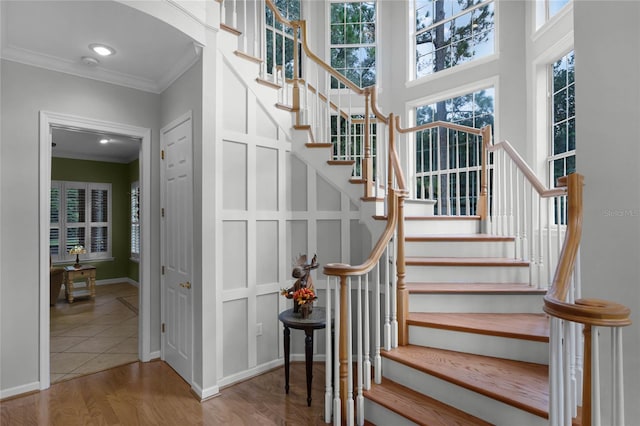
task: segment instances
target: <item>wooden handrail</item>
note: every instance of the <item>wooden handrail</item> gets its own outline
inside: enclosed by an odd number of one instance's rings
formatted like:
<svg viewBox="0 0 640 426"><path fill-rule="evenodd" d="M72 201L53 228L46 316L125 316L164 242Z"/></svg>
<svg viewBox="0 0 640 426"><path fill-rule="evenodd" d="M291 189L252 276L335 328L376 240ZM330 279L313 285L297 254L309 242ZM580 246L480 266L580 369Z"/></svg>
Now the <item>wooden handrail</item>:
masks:
<svg viewBox="0 0 640 426"><path fill-rule="evenodd" d="M482 129L461 125L453 123L440 121L436 121L417 126L406 128L401 127L400 117L396 115L396 130L402 134L411 133L423 130L440 127L444 127L449 129L461 131L473 134L478 136L482 135Z"/></svg>
<svg viewBox="0 0 640 426"><path fill-rule="evenodd" d="M324 274L330 276L357 276L365 274L373 269L381 257L394 234L398 217L397 210L397 200L399 196L393 189L390 189L388 197L390 202L386 227L366 260L362 264L354 266L348 264L338 263L330 263L325 265L323 269Z"/></svg>
<svg viewBox="0 0 640 426"><path fill-rule="evenodd" d="M563 195L567 192L566 188L560 187L548 189L538 178L534 171L529 166L508 141L504 140L494 145L486 146L487 151L492 152L502 149L506 152L540 196L545 198Z"/></svg>

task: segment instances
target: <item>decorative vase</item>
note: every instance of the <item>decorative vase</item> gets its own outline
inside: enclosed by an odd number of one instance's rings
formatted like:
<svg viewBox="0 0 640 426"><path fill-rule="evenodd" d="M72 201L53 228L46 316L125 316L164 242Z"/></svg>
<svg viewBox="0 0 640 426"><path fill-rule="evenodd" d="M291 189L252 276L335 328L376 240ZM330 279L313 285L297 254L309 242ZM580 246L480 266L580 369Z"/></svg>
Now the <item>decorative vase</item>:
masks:
<svg viewBox="0 0 640 426"><path fill-rule="evenodd" d="M306 319L311 315L312 309L312 304L310 303L306 303L304 304L299 306L299 310L301 317L301 318Z"/></svg>

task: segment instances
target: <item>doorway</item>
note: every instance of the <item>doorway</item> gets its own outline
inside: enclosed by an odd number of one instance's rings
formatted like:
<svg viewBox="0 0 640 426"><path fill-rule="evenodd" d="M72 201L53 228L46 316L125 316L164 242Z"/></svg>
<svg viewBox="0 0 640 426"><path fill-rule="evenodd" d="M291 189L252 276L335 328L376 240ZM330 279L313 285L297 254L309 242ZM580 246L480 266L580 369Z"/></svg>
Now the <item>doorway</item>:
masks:
<svg viewBox="0 0 640 426"><path fill-rule="evenodd" d="M140 196L139 205L141 214L139 219L140 233L139 283L138 300L139 314L138 325L138 360L147 361L151 359L150 340L150 293L149 282L151 271L149 252L151 243L148 230L151 222L150 203L151 181L151 133L150 129L88 118L46 111L40 111L39 151L40 155L39 204L39 230L40 324L40 362L40 389L47 389L50 385L50 323L49 306L50 298L49 275L50 247L50 202L52 183L51 178L52 134L53 128L80 129L84 131L119 135L140 140L139 155L139 174Z"/></svg>

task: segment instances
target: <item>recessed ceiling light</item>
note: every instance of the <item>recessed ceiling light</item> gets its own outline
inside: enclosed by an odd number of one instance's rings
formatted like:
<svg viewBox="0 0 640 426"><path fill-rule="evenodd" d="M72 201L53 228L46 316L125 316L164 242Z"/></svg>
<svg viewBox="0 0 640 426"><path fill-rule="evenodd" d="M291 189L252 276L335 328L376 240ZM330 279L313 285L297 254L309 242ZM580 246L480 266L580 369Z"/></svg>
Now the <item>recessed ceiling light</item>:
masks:
<svg viewBox="0 0 640 426"><path fill-rule="evenodd" d="M100 140L100 143L102 144L106 144L110 141L108 139L104 138Z"/></svg>
<svg viewBox="0 0 640 426"><path fill-rule="evenodd" d="M115 54L115 49L107 45L94 43L89 45L89 48L95 52L96 53L102 56L110 56Z"/></svg>

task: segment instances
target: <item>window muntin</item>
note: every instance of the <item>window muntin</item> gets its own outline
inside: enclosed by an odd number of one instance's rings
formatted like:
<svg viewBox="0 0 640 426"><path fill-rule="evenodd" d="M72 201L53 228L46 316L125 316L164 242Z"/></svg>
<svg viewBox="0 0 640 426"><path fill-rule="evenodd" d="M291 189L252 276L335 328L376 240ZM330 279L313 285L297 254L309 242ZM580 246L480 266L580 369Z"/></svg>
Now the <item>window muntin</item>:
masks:
<svg viewBox="0 0 640 426"><path fill-rule="evenodd" d="M494 53L495 47L495 41L494 4L493 0L415 0L415 34L413 38L415 53L415 79L420 78Z"/></svg>
<svg viewBox="0 0 640 426"><path fill-rule="evenodd" d="M558 177L564 176L575 172L576 167L575 162L576 147L575 128L575 71L574 52L572 51L554 63L551 67L551 85L552 89L551 104L551 132L548 162L549 166L550 185L555 186Z"/></svg>
<svg viewBox="0 0 640 426"><path fill-rule="evenodd" d="M83 246L87 252L84 256L89 260L107 258L111 257L111 184L78 182L52 181L50 201L51 210L50 227L50 254L53 261L71 261L74 257L68 253L75 246Z"/></svg>
<svg viewBox="0 0 640 426"><path fill-rule="evenodd" d="M563 8L569 4L571 0L537 0L536 5L536 28L538 29L548 21L560 12Z"/></svg>
<svg viewBox="0 0 640 426"><path fill-rule="evenodd" d="M136 181L131 184L130 201L130 220L131 226L130 231L130 255L132 259L139 260L140 254L140 191L139 182Z"/></svg>
<svg viewBox="0 0 640 426"><path fill-rule="evenodd" d="M276 20L274 14L269 7L265 7L266 24L265 28L266 34L266 59L267 73L275 75L275 67L279 66L283 66L284 71L286 78L293 78L294 66L294 55L293 46L294 42L293 31L290 27L284 26ZM301 20L301 5L300 0L275 0L274 3L284 18L290 21ZM301 40L298 44L299 53L301 51ZM301 59L302 55L297 56Z"/></svg>
<svg viewBox="0 0 640 426"><path fill-rule="evenodd" d="M349 1L345 2L330 2L330 65L359 87L367 87L376 84L376 2L368 2ZM344 87L336 79L332 79L331 88Z"/></svg>

